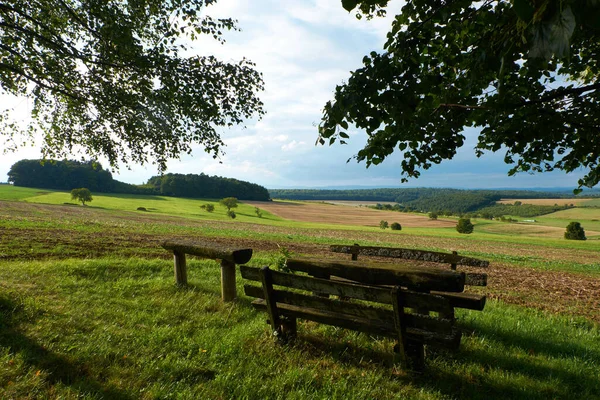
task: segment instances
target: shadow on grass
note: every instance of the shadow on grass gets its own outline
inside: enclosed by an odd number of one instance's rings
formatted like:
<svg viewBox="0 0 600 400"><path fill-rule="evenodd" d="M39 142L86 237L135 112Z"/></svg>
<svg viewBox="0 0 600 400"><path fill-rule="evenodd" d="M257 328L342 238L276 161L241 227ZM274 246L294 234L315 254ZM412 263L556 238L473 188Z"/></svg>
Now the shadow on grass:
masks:
<svg viewBox="0 0 600 400"><path fill-rule="evenodd" d="M309 328L299 332L299 336L288 345L316 359L329 356L338 363L356 368L365 368L365 362L390 369L391 378L403 384L418 386L426 391L437 392L450 398L479 399L485 400L498 399L543 399L600 398L593 395L598 392L600 384L594 382L594 374L589 370L573 369L574 364L569 359L573 357L579 357L583 359L596 359L596 355L577 345L573 346L557 344L537 339L516 331L510 334L485 331L478 332L478 337L485 337L489 347L471 349L463 346L456 352L428 348L426 359L426 370L421 374L404 373L394 374L392 342L390 342L389 352L356 343L351 343L341 338L331 338L311 333ZM530 348L540 350L539 354L544 354L550 361L535 358L536 350L530 352ZM524 350L524 354L515 349L520 347Z"/></svg>
<svg viewBox="0 0 600 400"><path fill-rule="evenodd" d="M135 399L130 395L116 388L103 384L90 375L86 365L63 355L53 352L36 342L19 331L19 325L23 322L32 323L35 318L28 316L20 305L5 297L0 297L0 346L8 348L11 352L21 355L26 365L47 373L46 381L52 385L61 384L66 385L77 391L96 395L104 399L117 399L122 400Z"/></svg>

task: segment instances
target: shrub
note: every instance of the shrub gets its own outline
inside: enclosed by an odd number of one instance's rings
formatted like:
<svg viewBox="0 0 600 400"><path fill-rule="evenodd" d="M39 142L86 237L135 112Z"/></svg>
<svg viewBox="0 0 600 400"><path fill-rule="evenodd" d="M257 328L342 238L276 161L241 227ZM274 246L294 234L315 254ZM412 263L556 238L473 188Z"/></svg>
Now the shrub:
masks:
<svg viewBox="0 0 600 400"><path fill-rule="evenodd" d="M380 229L387 229L388 227L388 222L383 220L381 220L379 225Z"/></svg>
<svg viewBox="0 0 600 400"><path fill-rule="evenodd" d="M395 222L390 225L391 230L402 230L401 224L396 222Z"/></svg>
<svg viewBox="0 0 600 400"><path fill-rule="evenodd" d="M469 218L460 218L456 226L456 230L460 233L465 234L470 234L474 231L474 227Z"/></svg>
<svg viewBox="0 0 600 400"><path fill-rule="evenodd" d="M208 212L213 212L215 208L213 204L208 203L201 206L201 208L202 208Z"/></svg>
<svg viewBox="0 0 600 400"><path fill-rule="evenodd" d="M588 239L586 238L584 229L579 222L570 222L566 228L566 230L564 234L565 239L572 240L584 240Z"/></svg>
<svg viewBox="0 0 600 400"><path fill-rule="evenodd" d="M230 210L228 211L227 212L227 217L228 215L231 219L235 219L236 217L236 215L234 211Z"/></svg>
<svg viewBox="0 0 600 400"><path fill-rule="evenodd" d="M148 210L144 207L137 207L137 210L140 211L146 211Z"/></svg>
<svg viewBox="0 0 600 400"><path fill-rule="evenodd" d="M433 220L437 220L438 216L439 215L435 212L430 212L428 216L429 216L429 219Z"/></svg>
<svg viewBox="0 0 600 400"><path fill-rule="evenodd" d="M258 218L262 218L262 210L260 208L256 207L255 208L255 212Z"/></svg>

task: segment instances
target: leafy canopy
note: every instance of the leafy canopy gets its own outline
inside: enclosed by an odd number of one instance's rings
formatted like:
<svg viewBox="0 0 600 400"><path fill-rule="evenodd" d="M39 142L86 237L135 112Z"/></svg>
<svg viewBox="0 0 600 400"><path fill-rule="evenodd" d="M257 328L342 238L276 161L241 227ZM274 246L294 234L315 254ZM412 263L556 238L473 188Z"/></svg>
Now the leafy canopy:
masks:
<svg viewBox="0 0 600 400"><path fill-rule="evenodd" d="M238 199L235 197L227 197L222 199L218 202L222 205L227 208L228 211L231 211L232 208L237 208L238 206Z"/></svg>
<svg viewBox="0 0 600 400"><path fill-rule="evenodd" d="M85 188L78 188L76 189L72 189L71 194L71 198L72 200L76 200L82 203L83 206L87 202L91 202L93 199L92 194L89 189Z"/></svg>
<svg viewBox="0 0 600 400"><path fill-rule="evenodd" d="M204 14L204 9L216 0L130 0L118 1L90 0L16 0L0 3L0 92L31 98L31 122L22 130L10 117L10 110L1 116L7 148L14 149L20 145L21 133L25 133L25 142L32 140L36 131L43 134L42 152L45 158L62 158L74 152L81 152L95 159L100 156L107 157L113 168L119 163L156 163L160 172L165 170L167 160L192 151L192 144L199 144L214 157L220 156L223 143L216 129L242 123L244 119L263 114L263 105L256 93L264 88L261 74L254 70L254 64L244 59L238 62L222 62L213 56L195 55L189 43L204 34L222 42L223 31L237 29L233 19L214 19Z"/></svg>
<svg viewBox="0 0 600 400"><path fill-rule="evenodd" d="M587 240L584 229L579 222L570 222L567 226L564 234L564 238L570 240Z"/></svg>
<svg viewBox="0 0 600 400"><path fill-rule="evenodd" d="M596 185L600 180L600 0L485 0L409 0L394 20L383 53L372 52L363 58L363 67L353 71L347 83L337 86L333 101L326 103L319 129L318 143L345 142L351 124L367 132L368 142L355 156L357 161L377 165L396 150L403 152L402 171L404 181L445 160L451 159L465 142L464 129L470 127L480 129L475 153L479 156L488 151L505 153L504 161L511 166L509 173L550 171L556 169L571 172L582 168L588 173L578 182L579 187ZM348 12L356 8L359 14L370 16L384 13L388 0L341 0Z"/></svg>

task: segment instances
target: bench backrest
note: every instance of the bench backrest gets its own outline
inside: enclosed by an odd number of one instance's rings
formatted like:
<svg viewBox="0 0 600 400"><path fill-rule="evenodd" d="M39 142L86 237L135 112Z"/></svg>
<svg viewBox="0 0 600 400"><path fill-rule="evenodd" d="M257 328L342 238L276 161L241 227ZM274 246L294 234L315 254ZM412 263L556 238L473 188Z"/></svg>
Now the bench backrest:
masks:
<svg viewBox="0 0 600 400"><path fill-rule="evenodd" d="M403 346L408 340L440 347L457 348L460 342L460 332L454 328L454 320L441 317L453 314L453 307L445 297L429 293L420 293L396 286L387 288L274 271L266 267L261 269L244 266L240 266L242 277L251 281L260 282L262 286L244 285L246 295L260 299L253 303L254 307L267 311L274 331L279 330L281 316L305 319L336 326L398 339ZM322 294L339 296L339 299L323 297ZM349 301L345 299L353 299L358 301ZM316 291L321 295L313 295Z"/></svg>
<svg viewBox="0 0 600 400"><path fill-rule="evenodd" d="M338 253L350 254L352 260L356 261L359 255L375 257L381 257L446 264L453 270L456 270L458 265L473 267L486 268L490 265L488 261L474 258L461 256L455 251L451 253L447 253L412 249L371 246L362 246L356 244L352 245L330 245L330 251ZM465 275L465 285L472 286L487 286L487 274L470 272Z"/></svg>

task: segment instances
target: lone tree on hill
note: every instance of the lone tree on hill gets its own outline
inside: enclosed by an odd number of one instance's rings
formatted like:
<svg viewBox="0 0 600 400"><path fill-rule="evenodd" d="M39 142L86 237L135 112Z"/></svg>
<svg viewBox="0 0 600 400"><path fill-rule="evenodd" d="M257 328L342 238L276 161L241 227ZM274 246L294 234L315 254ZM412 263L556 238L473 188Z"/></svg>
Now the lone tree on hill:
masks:
<svg viewBox="0 0 600 400"><path fill-rule="evenodd" d="M33 140L32 132L43 132L42 153L45 158L66 158L73 148L79 148L92 159L106 157L113 168L119 163L155 163L161 173L165 171L168 159L190 152L193 144L199 144L215 158L222 153L223 143L218 132L223 128L242 123L247 118L264 115L263 104L256 95L263 90L262 76L249 60L221 61L210 55L197 55L190 42L203 36L211 37L224 44L223 32L238 29L232 18L212 18L205 13L214 0L152 0L92 1L12 0L0 6L0 88L4 93L31 98L31 121L25 129L16 131L14 121L1 116L0 131L7 143L3 148L15 148L21 144L18 138L25 135L26 142Z"/></svg>
<svg viewBox="0 0 600 400"><path fill-rule="evenodd" d="M564 238L570 240L584 240L588 239L586 238L584 229L579 222L570 222L566 228L566 230L564 234Z"/></svg>
<svg viewBox="0 0 600 400"><path fill-rule="evenodd" d="M71 190L71 199L79 201L83 206L87 202L91 202L93 199L92 194L89 189L85 188L80 188L76 189Z"/></svg>
<svg viewBox="0 0 600 400"><path fill-rule="evenodd" d="M232 208L237 208L238 206L238 199L234 197L228 197L220 200L219 203L227 208L228 212L231 211Z"/></svg>
<svg viewBox="0 0 600 400"><path fill-rule="evenodd" d="M326 104L319 128L318 143L346 142L351 124L367 132L367 144L353 157L359 162L366 161L366 166L377 165L398 149L403 153L402 170L403 180L419 177L421 171L452 158L465 143L464 128L480 129L475 154L479 156L486 152L504 151L504 161L510 165L508 174L562 170L568 173L584 169L586 174L578 183L578 189L596 186L600 181L600 61L598 55L600 39L600 1L548 0L543 1L519 0L477 1L407 0L393 23L382 52L372 52L363 58L363 66L352 72L346 81L336 87L334 99ZM390 0L342 0L342 6L349 11L356 10L358 17L383 15Z"/></svg>
<svg viewBox="0 0 600 400"><path fill-rule="evenodd" d="M474 231L474 227L469 218L460 218L456 226L456 230L460 233L465 234L470 234Z"/></svg>

